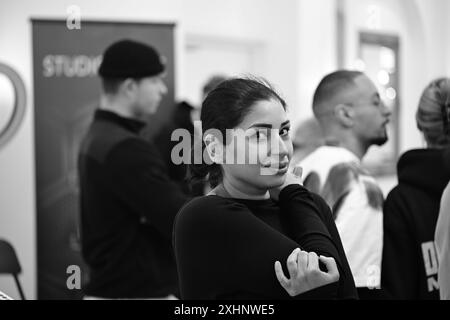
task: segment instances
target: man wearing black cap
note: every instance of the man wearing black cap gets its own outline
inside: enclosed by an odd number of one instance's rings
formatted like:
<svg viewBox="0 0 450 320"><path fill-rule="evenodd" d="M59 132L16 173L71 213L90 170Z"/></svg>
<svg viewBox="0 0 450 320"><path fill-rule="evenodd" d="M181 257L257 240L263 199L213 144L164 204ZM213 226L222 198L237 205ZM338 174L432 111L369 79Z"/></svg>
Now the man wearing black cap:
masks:
<svg viewBox="0 0 450 320"><path fill-rule="evenodd" d="M79 167L81 194L82 251L84 259L90 268L89 284L84 289L85 295L103 298L164 298L177 293L177 277L171 242L173 221L177 212L187 200L178 186L169 181L166 168L159 153L153 144L141 138L139 134L148 116L156 112L161 99L167 90L162 78L165 69L158 53L152 47L131 40L123 40L113 44L105 51L99 73L102 80L103 90L99 108L95 114L94 119L82 144L79 159Z"/></svg>

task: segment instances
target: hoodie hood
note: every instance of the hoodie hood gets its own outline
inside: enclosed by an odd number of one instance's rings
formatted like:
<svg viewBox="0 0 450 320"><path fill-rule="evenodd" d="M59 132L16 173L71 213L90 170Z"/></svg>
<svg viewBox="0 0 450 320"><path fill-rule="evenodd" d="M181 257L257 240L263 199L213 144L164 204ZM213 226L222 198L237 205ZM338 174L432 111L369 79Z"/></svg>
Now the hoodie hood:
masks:
<svg viewBox="0 0 450 320"><path fill-rule="evenodd" d="M400 159L397 166L399 183L409 185L440 197L450 180L450 149L446 150L428 149L423 149L419 150L414 150L406 152Z"/></svg>

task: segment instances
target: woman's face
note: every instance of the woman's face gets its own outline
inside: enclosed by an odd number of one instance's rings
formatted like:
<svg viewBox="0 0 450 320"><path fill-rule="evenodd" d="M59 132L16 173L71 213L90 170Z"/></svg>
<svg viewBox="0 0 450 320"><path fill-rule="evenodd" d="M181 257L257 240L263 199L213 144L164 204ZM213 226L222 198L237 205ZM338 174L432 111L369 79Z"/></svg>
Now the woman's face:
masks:
<svg viewBox="0 0 450 320"><path fill-rule="evenodd" d="M293 147L290 135L290 124L286 112L281 103L277 100L273 99L268 101L262 101L258 102L253 106L251 111L233 131L234 143L227 142L225 146L225 153L226 159L223 165L224 179L227 179L237 187L244 188L249 188L266 192L268 189L282 185L286 179L286 175L293 152Z"/></svg>

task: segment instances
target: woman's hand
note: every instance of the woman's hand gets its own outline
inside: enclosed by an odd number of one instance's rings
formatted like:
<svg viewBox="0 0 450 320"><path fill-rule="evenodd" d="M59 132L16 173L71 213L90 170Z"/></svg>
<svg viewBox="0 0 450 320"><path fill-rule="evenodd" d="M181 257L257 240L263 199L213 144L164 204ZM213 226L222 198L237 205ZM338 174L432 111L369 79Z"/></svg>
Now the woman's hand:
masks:
<svg viewBox="0 0 450 320"><path fill-rule="evenodd" d="M296 248L287 259L287 268L289 272L289 280L285 275L282 269L281 263L278 261L275 262L275 271L277 279L290 296L296 296L307 291L339 281L339 272L336 263L334 259L321 256L319 257L313 252L309 253ZM327 272L321 271L319 267L319 260L326 265Z"/></svg>
<svg viewBox="0 0 450 320"><path fill-rule="evenodd" d="M302 169L299 165L292 170L292 172L288 172L284 183L280 186L269 190L270 196L274 201L278 201L280 192L286 187L290 185L297 184L303 185L301 179L302 175Z"/></svg>

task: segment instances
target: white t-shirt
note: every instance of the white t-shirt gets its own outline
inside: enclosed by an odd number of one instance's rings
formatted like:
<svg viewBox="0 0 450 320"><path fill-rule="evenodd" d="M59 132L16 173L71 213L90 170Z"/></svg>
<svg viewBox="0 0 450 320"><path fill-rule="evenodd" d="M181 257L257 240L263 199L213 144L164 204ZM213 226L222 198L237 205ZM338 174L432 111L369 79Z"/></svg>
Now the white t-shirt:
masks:
<svg viewBox="0 0 450 320"><path fill-rule="evenodd" d="M302 161L300 165L303 169L303 177L305 178L314 171L319 177L321 194L332 208L336 203L331 203L327 195L326 187L330 182L339 188L346 189L347 193L338 210L335 222L340 235L347 258L357 287L379 288L381 280L381 265L383 241L383 234L382 193L377 184L375 179L362 171L359 159L352 153L345 148L325 146L319 148ZM357 168L348 170L351 174L344 175L348 178L345 186L338 181L328 181L330 171L343 164L349 164L348 168ZM376 198L381 200L375 205L369 200L368 191L379 193Z"/></svg>
<svg viewBox="0 0 450 320"><path fill-rule="evenodd" d="M436 247L438 252L439 260L438 282L440 289L440 298L443 300L450 300L450 184L449 184L443 194L438 221L436 229L435 238Z"/></svg>

